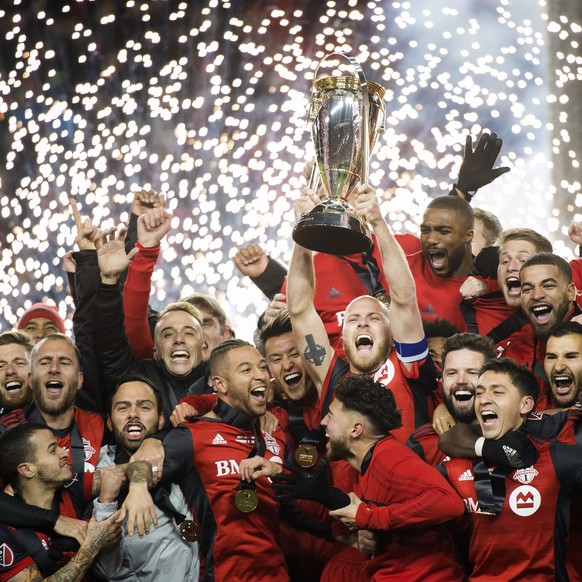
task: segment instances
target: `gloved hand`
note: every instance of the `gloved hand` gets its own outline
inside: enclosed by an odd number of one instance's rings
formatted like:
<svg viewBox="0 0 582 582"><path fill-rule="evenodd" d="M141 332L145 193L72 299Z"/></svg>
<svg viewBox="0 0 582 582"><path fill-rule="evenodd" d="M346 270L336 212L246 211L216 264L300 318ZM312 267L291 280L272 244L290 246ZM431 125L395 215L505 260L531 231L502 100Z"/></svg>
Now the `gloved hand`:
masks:
<svg viewBox="0 0 582 582"><path fill-rule="evenodd" d="M502 438L496 440L486 439L483 445L482 454L483 460L489 465L499 465L516 469L526 468L532 466L537 460L539 455L537 450L524 431L517 430L506 433Z"/></svg>
<svg viewBox="0 0 582 582"><path fill-rule="evenodd" d="M462 191L470 200L477 190L483 186L492 182L501 175L510 171L510 167L502 167L493 169L493 167L502 147L503 142L494 132L490 134L483 133L480 138L474 150L471 135L467 136L464 156L455 187Z"/></svg>
<svg viewBox="0 0 582 582"><path fill-rule="evenodd" d="M350 504L350 499L348 495L333 486L331 475L327 461L321 458L312 470L306 471L294 463L284 462L284 467L292 473L285 473L271 477L274 487L277 492L275 499L279 501L287 501L293 499L304 499L317 501L332 510L344 507Z"/></svg>

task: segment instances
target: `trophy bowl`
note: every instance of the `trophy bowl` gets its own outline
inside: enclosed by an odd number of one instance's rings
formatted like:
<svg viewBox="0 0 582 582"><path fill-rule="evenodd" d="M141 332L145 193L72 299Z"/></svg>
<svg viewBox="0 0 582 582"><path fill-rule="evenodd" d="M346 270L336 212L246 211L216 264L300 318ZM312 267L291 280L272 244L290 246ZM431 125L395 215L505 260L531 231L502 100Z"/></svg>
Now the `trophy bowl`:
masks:
<svg viewBox="0 0 582 582"><path fill-rule="evenodd" d="M368 227L349 205L348 198L360 183L367 183L369 155L375 144L378 134L382 131L385 116L384 89L378 84L364 80L363 73L359 76L342 76L324 77L314 83L310 109L311 133L315 150L316 166L326 197L309 212L304 214L298 220L292 233L295 242L308 249L331 254L353 254L367 251L372 246L372 242Z"/></svg>

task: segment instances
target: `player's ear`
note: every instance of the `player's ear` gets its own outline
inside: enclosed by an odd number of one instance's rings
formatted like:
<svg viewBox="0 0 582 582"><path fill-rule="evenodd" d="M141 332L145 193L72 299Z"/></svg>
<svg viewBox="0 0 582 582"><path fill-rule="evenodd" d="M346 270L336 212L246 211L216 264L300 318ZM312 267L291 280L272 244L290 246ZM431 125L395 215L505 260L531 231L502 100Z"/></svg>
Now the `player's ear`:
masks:
<svg viewBox="0 0 582 582"><path fill-rule="evenodd" d="M210 380L212 385L215 389L217 393L225 395L228 393L227 384L226 380L222 377L217 375L216 376L212 376Z"/></svg>
<svg viewBox="0 0 582 582"><path fill-rule="evenodd" d="M18 474L27 479L34 477L35 473L35 465L32 463L25 462L27 463L22 463L18 465L17 470Z"/></svg>
<svg viewBox="0 0 582 582"><path fill-rule="evenodd" d="M525 396L521 399L520 408L520 414L525 415L529 414L534 408L535 407L535 403L533 397L528 395L529 396Z"/></svg>
<svg viewBox="0 0 582 582"><path fill-rule="evenodd" d="M359 422L355 422L350 432L350 437L354 438L358 438L362 435L364 431L364 427L363 423Z"/></svg>

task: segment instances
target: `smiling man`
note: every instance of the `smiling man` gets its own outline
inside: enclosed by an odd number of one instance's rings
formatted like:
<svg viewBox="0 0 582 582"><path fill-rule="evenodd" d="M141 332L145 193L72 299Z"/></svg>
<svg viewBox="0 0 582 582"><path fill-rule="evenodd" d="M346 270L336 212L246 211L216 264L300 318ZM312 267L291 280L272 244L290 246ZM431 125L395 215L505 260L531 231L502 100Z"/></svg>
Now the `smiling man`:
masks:
<svg viewBox="0 0 582 582"><path fill-rule="evenodd" d="M558 408L566 408L580 406L580 392L582 388L582 325L575 322L564 322L553 329L547 343L544 361L544 370L551 389L553 404Z"/></svg>
<svg viewBox="0 0 582 582"><path fill-rule="evenodd" d="M30 370L30 355L33 345L27 335L17 331L0 332L0 419L13 410L22 408L32 400L32 393L29 376Z"/></svg>
<svg viewBox="0 0 582 582"><path fill-rule="evenodd" d="M452 336L445 341L442 355L443 361L442 388L444 405L455 422L468 424L476 422L475 407L475 395L479 371L484 364L497 356L491 339L475 334L467 333L459 333ZM446 455L438 448L439 436L430 422L416 429L410 436L406 444L411 448L424 460L434 466L438 465Z"/></svg>
<svg viewBox="0 0 582 582"><path fill-rule="evenodd" d="M126 232L123 228L117 235L116 229L110 229L96 238L95 242L101 275L101 280L95 300L95 346L107 378L114 384L120 375L131 372L143 374L159 387L162 397L162 408L167 427L172 412L179 400L187 395L189 387L204 376L206 368L202 360L202 351L204 340L201 314L194 306L186 302L171 303L159 313L154 333L154 360L135 358L125 333L122 291L119 281L122 272L128 267L136 253L137 248L126 254L124 246Z"/></svg>
<svg viewBox="0 0 582 582"><path fill-rule="evenodd" d="M31 530L29 524L25 530L0 525L0 546L2 550L0 564L0 579L16 581L49 579L58 580L81 580L102 548L118 542L121 533L117 514L108 520L99 523L92 519L88 525L85 539L80 547L70 544L71 540L60 538L52 532L48 534ZM72 479L72 472L68 462L68 453L58 443L51 431L41 424L26 422L8 429L0 438L0 473L5 483L9 483L27 506L34 506L49 510L65 512L71 517L83 517L74 510L68 497L68 492L64 487Z"/></svg>
<svg viewBox="0 0 582 582"><path fill-rule="evenodd" d="M97 559L100 571L110 581L155 581L170 570L176 579L195 582L199 575L198 543L186 540L180 533L180 525L193 518L178 484L169 483L164 486L159 485L152 491L157 517L157 527L144 537L129 536L127 522L123 523L122 558L121 562L106 554ZM130 374L121 378L112 391L107 424L113 435L115 444L102 446L99 457L98 469L128 463L132 454L136 452L146 438L160 430L164 424L160 393L148 379L138 374ZM118 509L120 489L124 482L119 479L109 481L102 479L99 497L93 501L96 518L100 521L112 515Z"/></svg>
<svg viewBox="0 0 582 582"><path fill-rule="evenodd" d="M327 457L330 461L347 461L351 467L349 474L350 504L329 513L350 528L374 530L381 540L376 555L364 563L367 580L452 581L464 579L464 572L456 561L451 537L441 524L463 514L463 505L442 476L391 435L391 431L400 425L400 417L392 392L366 376L349 376L336 387L336 397L322 422L328 436Z"/></svg>
<svg viewBox="0 0 582 582"><path fill-rule="evenodd" d="M267 407L267 391L270 379L266 361L256 348L243 340L227 340L214 349L209 360L210 379L218 395L217 404L211 412L171 431L164 441L165 457L162 480L167 481L179 479L187 499L196 509L197 515L203 515L201 549L205 554L205 580L244 580L287 581L289 577L278 539L279 507L268 479L262 475L280 473L285 444L280 429L272 435L260 431L258 419L265 414ZM205 512L205 503L210 509Z"/></svg>
<svg viewBox="0 0 582 582"><path fill-rule="evenodd" d="M539 253L523 263L520 271L521 293L521 306L534 331L535 338L539 340L547 340L553 327L557 324L571 317L575 310L576 289L572 280L572 270L568 262L556 255L549 253Z"/></svg>
<svg viewBox="0 0 582 582"><path fill-rule="evenodd" d="M382 215L375 191L367 186L360 186L354 195L354 208L360 216L364 216L373 229L381 252L383 268L390 286L391 298L390 309L377 298L366 295L354 299L346 308L341 339L347 361L332 347L324 324L315 307L314 301L315 289L314 265L312 252L296 244L293 251L288 280L288 307L298 348L308 367L318 392L320 415L324 416L333 397L334 385L347 374L369 375L392 390L399 408L402 412L402 427L394 430L393 435L404 443L413 429L429 421L429 398L436 385L436 371L428 355L428 345L425 337L415 293L415 283L404 253L394 237ZM296 215L302 214L301 201L296 206Z"/></svg>
<svg viewBox="0 0 582 582"><path fill-rule="evenodd" d="M582 451L579 446L565 444L557 440L542 441L531 437L539 455L533 465L518 469L489 465L483 460L452 459L444 464L444 472L465 503L471 527L469 561L475 566L468 580L543 580L547 579L568 580L565 562L571 487L582 485ZM487 441L500 439L512 431L525 431L524 425L528 414L534 409L537 392L537 382L533 373L523 366L506 357L488 362L481 370L477 388L475 411L483 436L478 440L476 448L482 448Z"/></svg>

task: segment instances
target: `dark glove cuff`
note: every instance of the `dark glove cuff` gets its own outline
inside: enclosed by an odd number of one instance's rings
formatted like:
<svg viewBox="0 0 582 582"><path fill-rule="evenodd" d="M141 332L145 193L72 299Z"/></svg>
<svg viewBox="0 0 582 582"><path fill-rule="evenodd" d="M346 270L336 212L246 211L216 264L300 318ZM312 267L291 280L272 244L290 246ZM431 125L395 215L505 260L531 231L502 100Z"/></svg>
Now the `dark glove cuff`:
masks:
<svg viewBox="0 0 582 582"><path fill-rule="evenodd" d="M462 192L467 202L470 202L477 191L477 189L472 190L466 186L460 183L455 183L450 193L452 195L457 195L455 189L456 189Z"/></svg>
<svg viewBox="0 0 582 582"><path fill-rule="evenodd" d="M334 510L342 508L350 504L350 499L348 495L339 489L332 487L328 492L324 499L322 499L322 503L329 509Z"/></svg>

